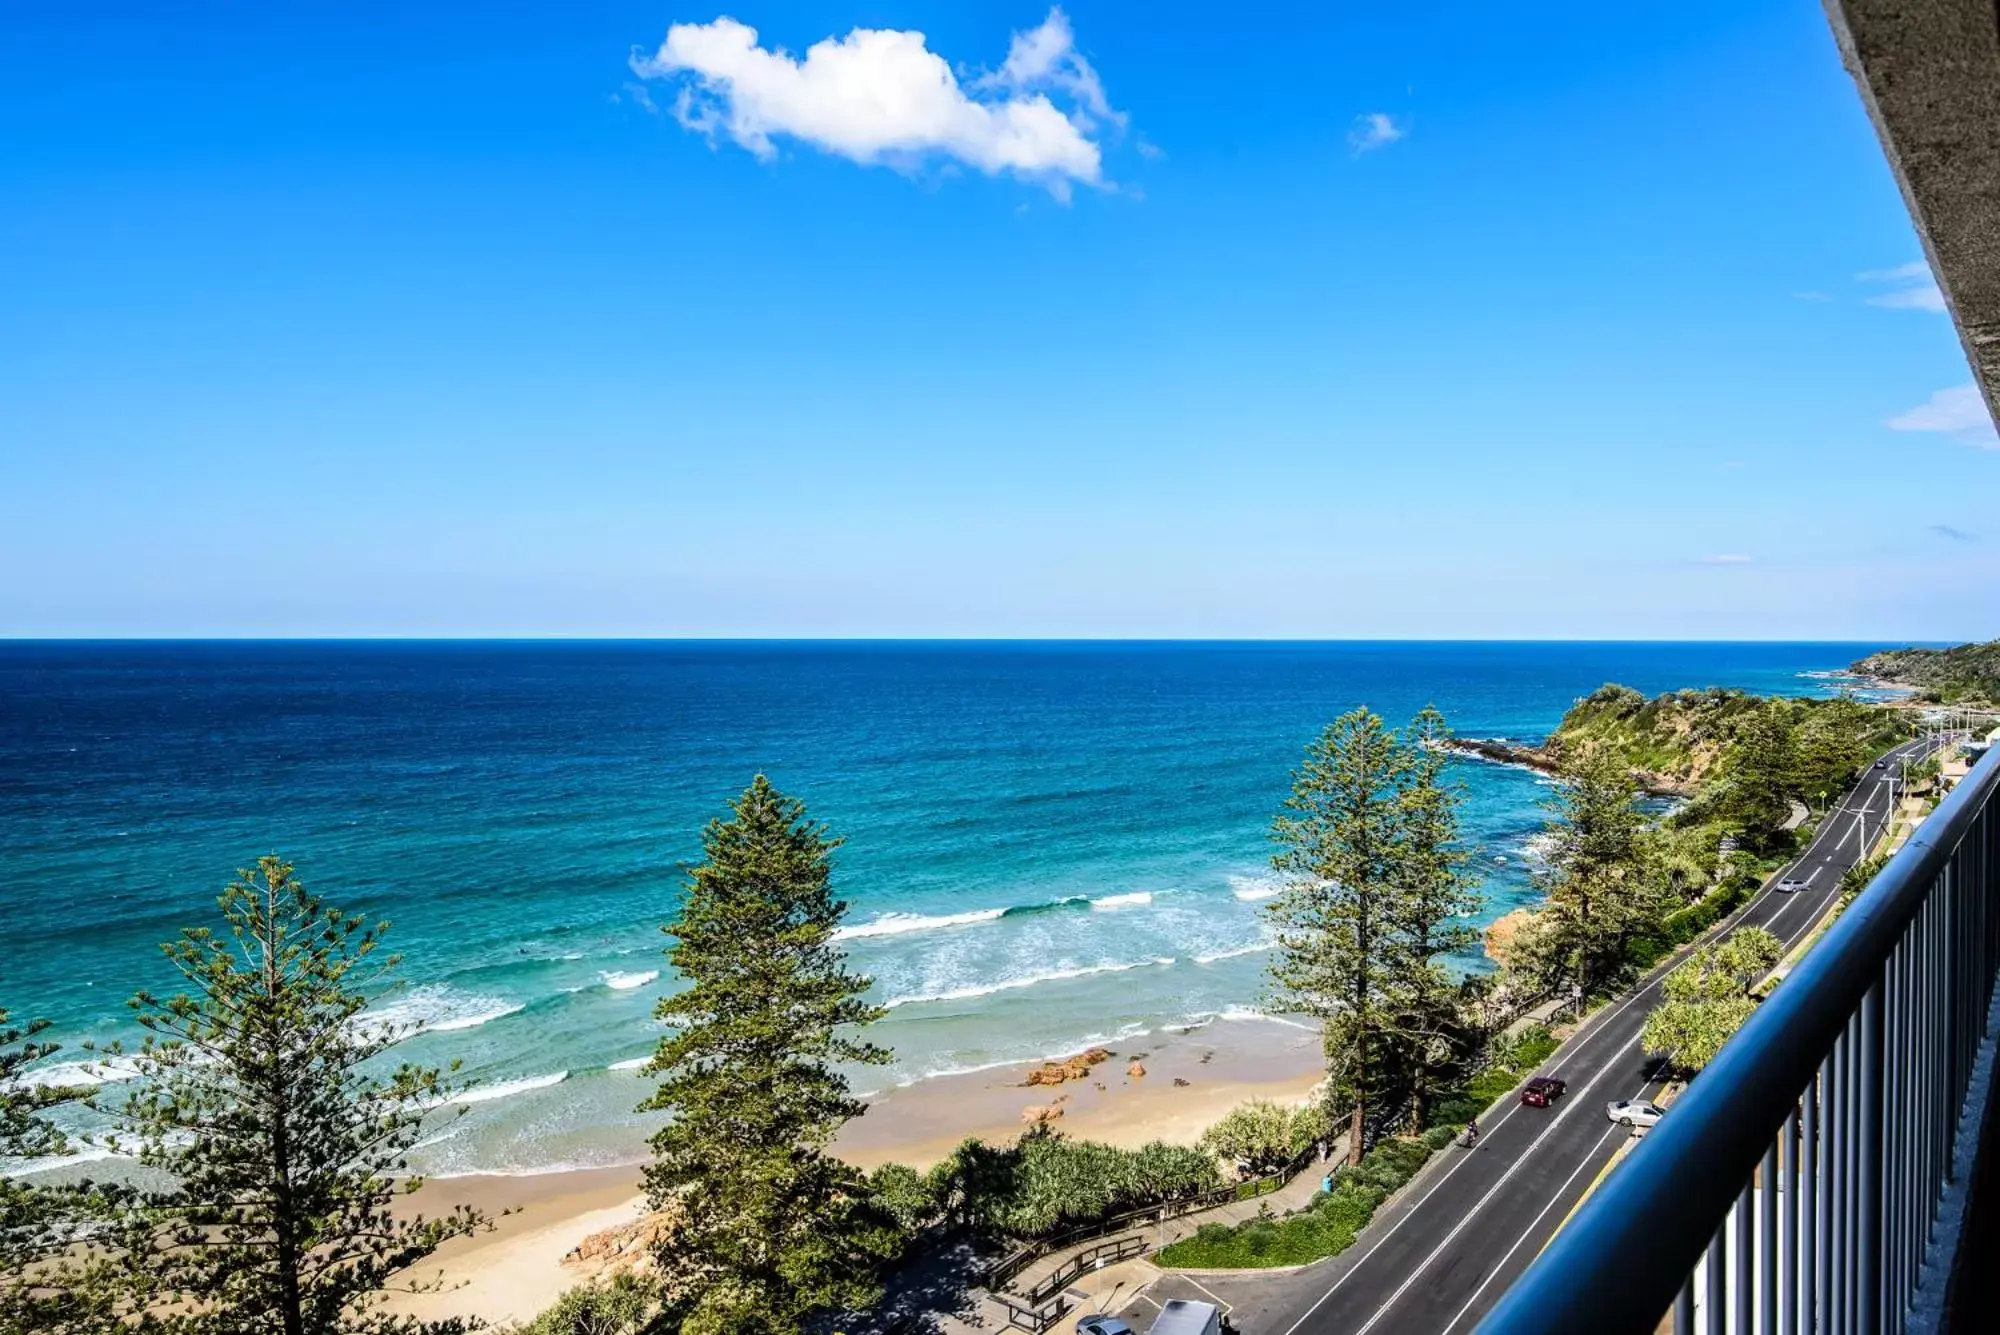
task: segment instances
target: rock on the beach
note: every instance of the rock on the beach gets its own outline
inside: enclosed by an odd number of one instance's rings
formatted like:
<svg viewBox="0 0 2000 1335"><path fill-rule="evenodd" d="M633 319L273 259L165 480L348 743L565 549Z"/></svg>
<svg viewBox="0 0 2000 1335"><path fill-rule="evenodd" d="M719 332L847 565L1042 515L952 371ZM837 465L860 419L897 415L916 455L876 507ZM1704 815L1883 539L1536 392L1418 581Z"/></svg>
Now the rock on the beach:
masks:
<svg viewBox="0 0 2000 1335"><path fill-rule="evenodd" d="M1049 1061L1030 1071L1023 1083L1027 1086L1060 1085L1070 1080L1086 1078L1095 1066L1109 1059L1113 1054L1105 1048L1092 1048L1084 1052L1060 1061Z"/></svg>
<svg viewBox="0 0 2000 1335"><path fill-rule="evenodd" d="M1128 1077L1133 1078L1143 1078L1146 1074L1146 1069L1142 1062L1134 1060L1128 1067Z"/></svg>
<svg viewBox="0 0 2000 1335"><path fill-rule="evenodd" d="M648 1272L652 1269L654 1253L670 1242L685 1222L685 1212L676 1202L670 1201L666 1209L650 1213L630 1223L592 1233L562 1258L562 1266L601 1275L624 1270Z"/></svg>
<svg viewBox="0 0 2000 1335"><path fill-rule="evenodd" d="M1065 1111L1061 1106L1053 1105L1029 1105L1022 1110L1021 1119L1023 1124L1031 1126L1043 1125L1063 1117Z"/></svg>

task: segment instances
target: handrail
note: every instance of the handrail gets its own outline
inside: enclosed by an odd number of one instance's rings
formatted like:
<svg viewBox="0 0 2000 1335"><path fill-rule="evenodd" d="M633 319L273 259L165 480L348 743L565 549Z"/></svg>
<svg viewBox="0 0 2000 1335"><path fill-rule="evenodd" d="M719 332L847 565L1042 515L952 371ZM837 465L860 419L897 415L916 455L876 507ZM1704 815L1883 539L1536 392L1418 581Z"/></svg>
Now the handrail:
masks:
<svg viewBox="0 0 2000 1335"><path fill-rule="evenodd" d="M2000 762L1989 757L1978 762L1683 1094L1621 1167L1594 1193L1479 1326L1480 1335L1597 1335L1652 1330L1671 1306L1762 1163L1769 1184L1772 1146L1820 1075L1829 1053L1844 1035L1862 1033L1859 1071L1872 1055L1879 1082L1880 1026L1869 1049L1865 1016L1880 1013L1883 970L1975 828L1990 838L1992 827L1981 822L2000 787ZM1973 894L1991 897L1984 849L1973 848Z"/></svg>
<svg viewBox="0 0 2000 1335"><path fill-rule="evenodd" d="M1030 1305L1038 1307L1086 1273L1142 1254L1149 1249L1143 1237L1134 1236L1095 1245L1078 1254L1024 1295Z"/></svg>

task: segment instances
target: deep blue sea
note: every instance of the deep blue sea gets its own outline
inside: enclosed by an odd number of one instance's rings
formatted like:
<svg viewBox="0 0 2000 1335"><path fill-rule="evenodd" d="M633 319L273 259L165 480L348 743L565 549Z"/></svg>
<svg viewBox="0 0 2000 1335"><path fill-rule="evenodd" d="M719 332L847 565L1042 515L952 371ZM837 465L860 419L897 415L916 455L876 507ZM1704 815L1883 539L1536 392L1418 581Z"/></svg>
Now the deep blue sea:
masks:
<svg viewBox="0 0 2000 1335"><path fill-rule="evenodd" d="M520 1170L630 1158L638 1141L636 1065L660 1035L651 1008L675 983L660 953L702 825L760 770L844 836L837 885L851 902L847 947L890 1011L875 1037L896 1049L895 1066L860 1074L864 1089L1050 1054L1160 1026L1255 1010L1263 993L1268 827L1305 741L1341 711L1365 704L1397 723L1435 703L1461 734L1539 738L1577 697L1610 680L1651 692L1716 684L1784 694L1830 690L1825 674L1880 646L1855 644L1425 643L13 643L0 643L0 1005L51 1018L65 1043L130 1035L125 1000L136 987L172 985L156 946L183 925L214 920L214 898L236 868L278 850L330 901L390 919L406 986L377 1004L424 1029L398 1055L462 1063L471 1111L423 1149L433 1171ZM1527 853L1548 789L1529 772L1464 761L1466 835L1478 848L1491 917L1530 898Z"/></svg>

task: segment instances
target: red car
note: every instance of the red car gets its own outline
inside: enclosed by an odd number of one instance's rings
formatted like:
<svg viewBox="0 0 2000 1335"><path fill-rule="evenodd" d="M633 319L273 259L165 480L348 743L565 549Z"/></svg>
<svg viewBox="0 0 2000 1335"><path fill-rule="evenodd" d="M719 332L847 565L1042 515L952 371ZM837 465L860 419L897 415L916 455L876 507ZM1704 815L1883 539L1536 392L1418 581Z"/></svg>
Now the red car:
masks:
<svg viewBox="0 0 2000 1335"><path fill-rule="evenodd" d="M1544 1076L1532 1079L1521 1089L1520 1102L1524 1105L1534 1107L1549 1107L1566 1092L1566 1082L1557 1078Z"/></svg>

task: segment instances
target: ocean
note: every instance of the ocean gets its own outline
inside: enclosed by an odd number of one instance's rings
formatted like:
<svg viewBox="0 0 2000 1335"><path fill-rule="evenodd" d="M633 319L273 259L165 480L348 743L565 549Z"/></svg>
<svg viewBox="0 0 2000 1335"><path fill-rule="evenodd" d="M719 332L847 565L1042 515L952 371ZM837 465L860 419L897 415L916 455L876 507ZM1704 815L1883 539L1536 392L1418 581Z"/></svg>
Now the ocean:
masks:
<svg viewBox="0 0 2000 1335"><path fill-rule="evenodd" d="M836 883L850 903L845 947L889 1012L873 1036L896 1052L893 1066L856 1073L867 1091L1261 1010L1270 825L1306 740L1340 712L1365 704L1396 723L1435 703L1460 734L1539 739L1575 699L1608 680L1647 691L1719 685L1776 693L1823 693L1832 672L1881 645L1758 643L0 642L0 1005L50 1019L65 1045L133 1036L126 998L176 983L157 947L183 926L215 921L214 900L235 869L277 850L331 903L390 919L403 985L375 1006L421 1028L394 1055L427 1063L459 1062L467 1114L440 1128L417 1157L431 1173L521 1172L631 1160L649 1123L631 1111L646 1091L634 1069L661 1035L652 1008L677 985L661 952L703 824L761 771L844 837ZM1531 900L1530 863L1547 782L1523 770L1464 761L1465 831L1485 878L1487 919ZM75 1050L52 1059L49 1078L78 1079Z"/></svg>

